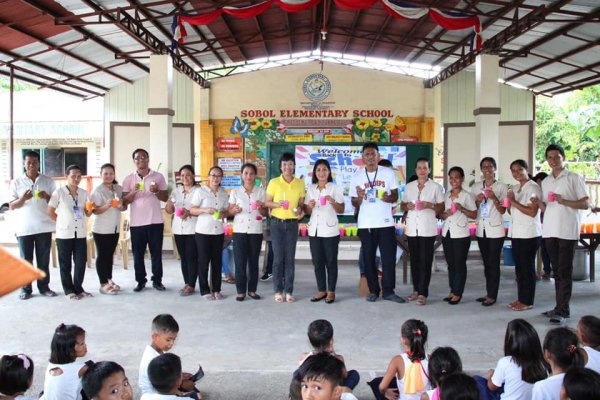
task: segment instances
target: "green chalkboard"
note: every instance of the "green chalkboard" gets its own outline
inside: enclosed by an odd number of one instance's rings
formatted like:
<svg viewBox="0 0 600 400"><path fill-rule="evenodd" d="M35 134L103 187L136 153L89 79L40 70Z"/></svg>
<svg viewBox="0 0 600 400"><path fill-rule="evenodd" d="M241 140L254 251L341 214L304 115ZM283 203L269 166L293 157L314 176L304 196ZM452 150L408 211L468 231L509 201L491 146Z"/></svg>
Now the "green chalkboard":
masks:
<svg viewBox="0 0 600 400"><path fill-rule="evenodd" d="M362 165L362 143L340 143L318 142L294 143L284 142L267 143L267 180L280 175L279 161L282 154L288 152L294 154L296 165L296 177L304 179L307 186L311 184L312 172L314 163L317 159L324 158L328 160L330 164L334 181L344 192L346 206L343 215L340 219L343 222L352 222L354 211L348 194L350 181L356 172ZM380 157L390 160L395 170L401 194L404 185L409 177L414 174L416 160L422 156L433 161L433 143L390 143L388 144L378 144Z"/></svg>

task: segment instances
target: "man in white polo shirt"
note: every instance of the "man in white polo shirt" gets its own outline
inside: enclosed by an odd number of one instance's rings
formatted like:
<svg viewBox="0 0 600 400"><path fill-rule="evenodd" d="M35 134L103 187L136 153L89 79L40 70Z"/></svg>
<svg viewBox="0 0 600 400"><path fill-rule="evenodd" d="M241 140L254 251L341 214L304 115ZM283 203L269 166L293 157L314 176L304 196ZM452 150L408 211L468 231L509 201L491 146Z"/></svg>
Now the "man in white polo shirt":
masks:
<svg viewBox="0 0 600 400"><path fill-rule="evenodd" d="M157 290L164 292L165 288L162 283L163 270L162 263L162 251L164 223L161 206L161 201L166 202L168 198L167 186L164 176L158 172L149 169L149 153L143 149L136 149L132 156L137 170L126 177L123 183L123 202L125 206L131 204L130 213L131 241L134 260L135 277L137 284L133 291L138 292L143 290L147 282L144 255L147 245L150 252L151 258L153 287Z"/></svg>
<svg viewBox="0 0 600 400"><path fill-rule="evenodd" d="M15 179L12 183L10 190L11 201L9 207L14 213L14 221L21 258L33 264L33 256L35 251L37 268L45 272L46 278L37 281L37 286L40 294L49 297L55 297L56 293L49 288L50 277L49 270L49 263L52 238L52 234L55 230L55 224L47 214L47 207L49 199L57 187L51 177L39 173L40 157L38 153L33 151L26 151L24 159L25 174ZM19 296L20 299L26 300L32 298L32 284L23 287Z"/></svg>
<svg viewBox="0 0 600 400"><path fill-rule="evenodd" d="M368 142L363 145L362 156L366 168L360 168L353 177L349 188L353 206L359 209L357 222L359 235L364 253L365 273L370 293L365 300L372 302L377 301L380 291L375 260L377 247L379 247L381 255L382 271L382 299L404 304L405 300L394 293L396 277L395 272L396 245L394 221L390 206L398 200L398 187L394 172L391 168L378 166L379 156L378 145L374 142Z"/></svg>
<svg viewBox="0 0 600 400"><path fill-rule="evenodd" d="M563 148L556 144L550 144L545 151L546 159L552 171L542 182L543 200L534 199L544 214L543 231L542 236L549 254L555 280L556 304L553 310L545 311L544 315L550 318L550 323L560 324L570 317L570 300L572 292L572 277L574 252L579 239L580 225L579 210L586 210L589 206L585 183L582 177L566 169L564 165L565 155Z"/></svg>

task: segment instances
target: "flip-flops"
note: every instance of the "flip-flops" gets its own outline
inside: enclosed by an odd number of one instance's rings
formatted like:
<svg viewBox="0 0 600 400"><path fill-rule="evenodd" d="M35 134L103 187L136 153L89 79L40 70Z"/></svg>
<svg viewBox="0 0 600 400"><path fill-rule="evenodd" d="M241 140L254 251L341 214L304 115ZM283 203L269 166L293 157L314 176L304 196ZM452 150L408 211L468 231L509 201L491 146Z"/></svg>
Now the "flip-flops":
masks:
<svg viewBox="0 0 600 400"><path fill-rule="evenodd" d="M283 297L281 293L276 293L274 296L274 298L275 302L280 303L284 302L283 301Z"/></svg>

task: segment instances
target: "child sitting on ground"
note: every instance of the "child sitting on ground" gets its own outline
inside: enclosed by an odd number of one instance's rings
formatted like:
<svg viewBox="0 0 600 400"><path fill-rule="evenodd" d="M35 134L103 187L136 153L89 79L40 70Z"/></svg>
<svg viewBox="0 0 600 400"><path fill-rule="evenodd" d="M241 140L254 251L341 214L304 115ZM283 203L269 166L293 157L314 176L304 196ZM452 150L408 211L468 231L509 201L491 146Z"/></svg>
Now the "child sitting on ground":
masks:
<svg viewBox="0 0 600 400"><path fill-rule="evenodd" d="M479 394L478 385L474 378L463 373L455 373L448 376L442 380L440 387L441 400L479 400Z"/></svg>
<svg viewBox="0 0 600 400"><path fill-rule="evenodd" d="M453 347L438 347L430 354L428 362L428 371L429 379L433 389L422 394L421 400L440 400L440 384L443 379L453 373L462 373L462 362L459 355Z"/></svg>
<svg viewBox="0 0 600 400"><path fill-rule="evenodd" d="M425 346L427 339L428 329L424 322L416 319L409 319L401 326L401 343L405 353L393 357L388 366L385 375L381 378L374 378L369 384L377 400L383 400L393 398L398 398L402 400L412 399L416 400L421 399L422 394L430 388L429 378L427 375L428 361L425 350Z"/></svg>
<svg viewBox="0 0 600 400"><path fill-rule="evenodd" d="M171 350L174 345L176 339L179 331L179 326L176 320L169 314L158 314L152 322L152 327L151 344L146 346L140 362L138 382L139 387L142 394L151 393L156 392L151 383L148 376L148 364L156 357ZM199 370L195 375L188 373L183 373L183 378L181 386L182 395L196 399L201 399L202 397L196 388L194 382L200 379L203 375L201 366Z"/></svg>
<svg viewBox="0 0 600 400"><path fill-rule="evenodd" d="M179 388L182 384L182 371L181 360L176 354L166 353L158 356L151 360L148 366L148 377L156 393L146 393L141 396L141 400L179 400L178 394Z"/></svg>
<svg viewBox="0 0 600 400"><path fill-rule="evenodd" d="M578 340L576 334L568 328L564 327L560 327L551 330L546 334L543 345L544 356L550 367L551 376L535 383L532 392L532 400L559 400L562 385L565 373L572 367L583 367L583 358L578 348Z"/></svg>
<svg viewBox="0 0 600 400"><path fill-rule="evenodd" d="M133 392L123 368L117 363L110 361L105 361L96 363L90 363L88 369L82 378L82 383L83 391L88 398L94 400L132 400L133 396Z"/></svg>
<svg viewBox="0 0 600 400"><path fill-rule="evenodd" d="M335 356L326 352L321 352L307 357L297 372L300 383L301 400L357 400L351 393L344 393L344 387L341 386L343 372L345 368L343 362Z"/></svg>
<svg viewBox="0 0 600 400"><path fill-rule="evenodd" d="M588 368L574 367L568 370L565 375L560 393L560 400L595 400L600 399L600 374Z"/></svg>
<svg viewBox="0 0 600 400"><path fill-rule="evenodd" d="M31 386L33 378L34 366L33 361L27 356L22 353L17 355L4 355L0 360L0 394L0 400L30 400L34 398L25 397L24 394Z"/></svg>
<svg viewBox="0 0 600 400"><path fill-rule="evenodd" d="M307 335L313 350L307 353L302 353L301 358L300 365L302 365L306 359L312 355L322 353L327 353L332 355L339 359L344 365L342 380L340 384L342 387L344 392L350 392L356 387L360 380L360 374L355 370L346 371L344 357L341 355L336 353L334 349L334 341L333 336L334 332L332 324L328 321L323 319L313 321L309 325ZM294 377L297 377L298 369L294 373Z"/></svg>
<svg viewBox="0 0 600 400"><path fill-rule="evenodd" d="M585 367L600 373L600 318L590 315L581 317L577 327L577 335L582 347L580 351L583 357Z"/></svg>
<svg viewBox="0 0 600 400"><path fill-rule="evenodd" d="M82 400L82 389L81 378L88 368L84 361L79 359L87 354L87 348L85 340L85 330L76 325L66 325L61 323L56 329L51 344L51 353L49 363L45 373L44 390L40 400Z"/></svg>

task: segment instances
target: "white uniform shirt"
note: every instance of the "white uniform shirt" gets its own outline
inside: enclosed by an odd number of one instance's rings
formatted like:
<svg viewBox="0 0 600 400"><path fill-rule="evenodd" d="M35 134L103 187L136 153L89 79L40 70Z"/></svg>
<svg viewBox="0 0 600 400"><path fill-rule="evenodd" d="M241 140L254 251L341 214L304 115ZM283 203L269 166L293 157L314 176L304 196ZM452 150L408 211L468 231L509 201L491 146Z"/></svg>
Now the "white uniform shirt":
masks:
<svg viewBox="0 0 600 400"><path fill-rule="evenodd" d="M446 237L447 232L450 231L450 238L459 238L470 237L469 224L468 218L463 212L458 211L453 214L448 216L448 217L444 222L442 233L443 237ZM444 196L445 209L449 211L453 202L457 203L466 209L472 211L476 210L475 200L471 193L463 189L462 188L456 199L452 200L450 191L446 192Z"/></svg>
<svg viewBox="0 0 600 400"><path fill-rule="evenodd" d="M394 226L394 221L391 210L392 204L380 200L376 195L378 189L384 189L389 196L391 190L398 189L398 185L394 171L390 168L378 166L376 171L372 172L367 172L365 168L359 169L353 177L350 184L349 193L350 197L357 197L357 193L356 186L363 187L367 190L372 187L374 190L373 197L369 197L369 193L365 193L365 197L360 206L357 223L358 229L371 228L378 228Z"/></svg>
<svg viewBox="0 0 600 400"><path fill-rule="evenodd" d="M406 221L406 235L413 237L417 236L424 237L431 237L437 235L437 219L435 210L430 208L419 210L412 210L408 211ZM418 187L418 179L407 184L403 198L403 203L416 202L417 200L429 202L435 205L444 202L444 191L442 186L430 179L428 179L420 193Z"/></svg>
<svg viewBox="0 0 600 400"><path fill-rule="evenodd" d="M212 208L221 211L227 208L228 204L228 199L227 192L223 189L219 187L217 193L213 193L209 187L203 186L196 190L191 201L191 205L206 208ZM212 214L200 214L197 218L195 232L200 234L215 235L223 234L224 232L222 216L216 220Z"/></svg>
<svg viewBox="0 0 600 400"><path fill-rule="evenodd" d="M241 207L242 211L234 216L233 223L233 233L259 234L263 234L263 223L264 219L258 210L252 210L251 205L251 201L259 201L264 203L266 195L264 188L255 185L250 195L246 191L243 186L238 187L232 190L229 197L229 204L235 204Z"/></svg>
<svg viewBox="0 0 600 400"><path fill-rule="evenodd" d="M61 186L53 193L47 206L54 207L57 215L56 224L56 238L61 239L71 239L75 238L82 239L86 239L86 226L85 207L88 200L88 192L78 186L77 190L77 194L75 198L72 197L67 186ZM80 208L80 218L75 219L74 207Z"/></svg>
<svg viewBox="0 0 600 400"><path fill-rule="evenodd" d="M542 183L543 201L547 204L544 215L543 234L543 238L557 238L569 240L578 240L580 231L580 210L562 205L555 201L550 203L548 200L548 193L553 192L560 195L567 200L577 200L588 197L586 190L585 183L582 177L563 168L558 177L554 178L552 174L545 178Z"/></svg>
<svg viewBox="0 0 600 400"><path fill-rule="evenodd" d="M543 380L536 382L533 387L532 395L531 400L560 400L560 391L564 378L564 373L551 376Z"/></svg>
<svg viewBox="0 0 600 400"><path fill-rule="evenodd" d="M81 392L82 388L81 379L79 376L79 372L84 365L84 361L76 361L66 364L57 364L49 363L45 373L44 388L43 394L40 398L40 400L81 400L82 396ZM50 371L59 367L63 374L55 375L51 374Z"/></svg>
<svg viewBox="0 0 600 400"><path fill-rule="evenodd" d="M320 205L320 196L331 196L336 203L344 203L343 193L340 187L329 181L323 189L319 191L318 184L311 184L308 189L306 194L305 203L307 203L311 200L315 200L316 203L312 210L308 226L308 234L312 237L333 237L339 235L338 218L337 213L331 204L328 202L324 205Z"/></svg>
<svg viewBox="0 0 600 400"><path fill-rule="evenodd" d="M541 222L540 218L541 212L538 208L537 216L531 217L523 213L515 207L511 207L510 210L512 218L512 222L510 228L509 237L522 239L533 238L541 236L542 230ZM513 190L516 201L524 205L528 205L531 204L531 198L534 197L541 199L541 189L534 181L530 180L520 189L518 184Z"/></svg>
<svg viewBox="0 0 600 400"><path fill-rule="evenodd" d="M600 351L594 349L588 346L582 346L583 350L587 353L588 358L588 362L586 363L585 368L591 369L599 373L600 373Z"/></svg>
<svg viewBox="0 0 600 400"><path fill-rule="evenodd" d="M138 385L142 394L147 394L156 393L156 391L150 382L148 375L148 366L151 361L156 357L160 355L160 353L154 349L151 345L147 345L145 349L140 362L138 380Z"/></svg>
<svg viewBox="0 0 600 400"><path fill-rule="evenodd" d="M48 203L42 199L37 200L32 197L28 200L19 208L12 211L14 218L12 219L15 225L14 228L17 236L23 236L41 233L55 232L55 223L49 216L47 212ZM17 178L12 183L10 189L10 194L11 202L20 198L28 190L38 190L46 192L50 197L56 189L55 183L49 176L39 174L35 182L25 175Z"/></svg>
<svg viewBox="0 0 600 400"><path fill-rule="evenodd" d="M174 214L172 225L172 232L176 235L194 235L198 216L188 216L185 220ZM190 210L191 206L191 202L195 192L201 188L195 185L190 188L189 194L185 194L183 186L179 186L172 191L171 195L171 199L175 200L174 205L175 209L179 208L183 208Z"/></svg>
<svg viewBox="0 0 600 400"><path fill-rule="evenodd" d="M92 231L99 234L112 234L119 233L120 229L121 212L120 207L115 208L111 207L104 212L105 213L95 215L93 224ZM113 184L112 190L103 184L97 186L91 196L91 199L94 203L96 207L103 206L113 199L114 199L116 195L119 200L122 200L122 186L115 184Z"/></svg>
<svg viewBox="0 0 600 400"><path fill-rule="evenodd" d="M511 356L505 356L500 359L497 364L491 379L492 383L498 387L504 386L504 391L499 398L502 400L530 400L533 384L522 381L522 368L516 364Z"/></svg>
<svg viewBox="0 0 600 400"><path fill-rule="evenodd" d="M484 201L479 205L477 217L477 228L476 235L479 237L483 237L485 232L486 238L501 238L506 236L505 235L503 220L503 215L497 209L493 201L489 199L484 199ZM506 196L508 191L507 186L503 183L495 181L491 188L500 203ZM476 182L472 187L472 192L475 197L482 192L485 187L484 182ZM489 216L485 217L482 212L485 203L489 211Z"/></svg>

